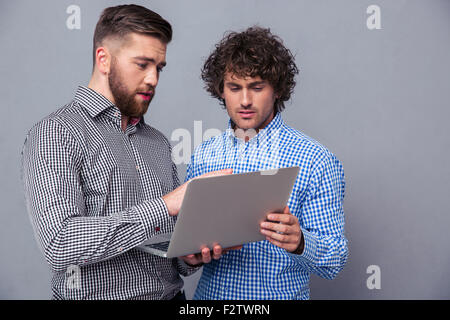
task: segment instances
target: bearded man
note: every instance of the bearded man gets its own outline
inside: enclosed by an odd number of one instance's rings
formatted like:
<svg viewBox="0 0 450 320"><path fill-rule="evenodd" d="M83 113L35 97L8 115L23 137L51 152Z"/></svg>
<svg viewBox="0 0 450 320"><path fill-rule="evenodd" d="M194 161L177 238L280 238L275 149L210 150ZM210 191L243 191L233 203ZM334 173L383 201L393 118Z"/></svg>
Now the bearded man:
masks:
<svg viewBox="0 0 450 320"><path fill-rule="evenodd" d="M52 270L52 298L58 299L184 299L182 274L186 276L197 270L193 265L217 259L223 254L219 245L211 252L206 248L201 254L172 259L163 258L140 251L135 248L152 237L162 233L171 232L187 185L180 186L175 165L172 161L170 144L162 133L145 123L143 117L155 93L160 73L166 64L166 48L172 37L172 26L158 14L144 7L133 5L122 5L104 9L95 29L93 45L93 71L88 86L80 86L71 102L37 123L28 133L22 153L22 174L28 211L39 246Z"/></svg>

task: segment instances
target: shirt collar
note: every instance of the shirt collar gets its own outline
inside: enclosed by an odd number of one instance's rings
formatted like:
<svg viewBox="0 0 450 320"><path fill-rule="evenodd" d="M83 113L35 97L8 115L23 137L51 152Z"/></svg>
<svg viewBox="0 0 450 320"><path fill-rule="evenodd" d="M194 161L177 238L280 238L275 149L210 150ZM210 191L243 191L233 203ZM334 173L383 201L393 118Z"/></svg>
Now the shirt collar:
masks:
<svg viewBox="0 0 450 320"><path fill-rule="evenodd" d="M101 94L94 90L88 87L84 86L79 86L76 92L75 96L75 100L79 102L88 112L92 117L96 117L101 113L105 111L111 116L120 120L121 116L120 110L107 98ZM140 122L144 123L143 117L139 118L131 118L130 123L135 126Z"/></svg>
<svg viewBox="0 0 450 320"><path fill-rule="evenodd" d="M115 107L115 105L108 99L104 96L92 89L84 86L79 86L76 92L75 96L75 100L79 102L88 112L92 117L95 117L105 110L111 107Z"/></svg>
<svg viewBox="0 0 450 320"><path fill-rule="evenodd" d="M261 142L270 138L275 132L279 130L283 123L280 112L277 112L273 119L272 120L265 128L260 130L257 135L251 138L248 142L252 143L250 142L256 141ZM226 129L225 134L227 138L242 140L235 136L235 131L233 128L233 123L231 119L229 119L227 131Z"/></svg>

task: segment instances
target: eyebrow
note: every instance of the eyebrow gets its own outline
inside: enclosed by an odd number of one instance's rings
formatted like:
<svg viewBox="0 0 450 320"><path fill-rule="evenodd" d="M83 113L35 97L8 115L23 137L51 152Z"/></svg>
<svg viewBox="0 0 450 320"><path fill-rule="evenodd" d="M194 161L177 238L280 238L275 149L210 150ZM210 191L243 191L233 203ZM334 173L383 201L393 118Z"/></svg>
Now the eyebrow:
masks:
<svg viewBox="0 0 450 320"><path fill-rule="evenodd" d="M133 59L138 60L149 62L156 63L155 59L143 56L135 56L137 57L133 57ZM159 64L159 65L164 66L166 66L166 61L164 61Z"/></svg>
<svg viewBox="0 0 450 320"><path fill-rule="evenodd" d="M265 85L267 81L261 80L259 81L252 82L248 84L248 87L252 87L261 85ZM225 84L227 86L231 86L242 87L241 85L232 81L226 81Z"/></svg>

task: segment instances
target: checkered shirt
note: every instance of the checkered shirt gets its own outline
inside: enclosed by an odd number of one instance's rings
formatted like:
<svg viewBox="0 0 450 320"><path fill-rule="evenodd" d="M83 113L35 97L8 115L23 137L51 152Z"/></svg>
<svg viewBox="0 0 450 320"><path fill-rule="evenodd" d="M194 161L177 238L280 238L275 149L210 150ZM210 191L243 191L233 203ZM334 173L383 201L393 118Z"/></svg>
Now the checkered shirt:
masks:
<svg viewBox="0 0 450 320"><path fill-rule="evenodd" d="M212 138L196 148L187 170L186 180L210 171L232 168L234 173L239 173L294 166L299 166L300 170L288 202L290 212L298 218L304 237L305 245L303 253L299 255L290 253L265 240L244 245L241 250L231 251L217 260L205 265L193 299L310 299L309 281L311 273L327 279L333 279L345 265L348 255L347 240L344 235L344 219L343 202L345 186L343 167L336 157L322 145L298 131L286 125L278 113L269 125L246 143L231 127L231 120L226 131L221 135Z"/></svg>
<svg viewBox="0 0 450 320"><path fill-rule="evenodd" d="M128 125L125 132L121 130L121 114L118 108L103 96L86 87L80 86L73 101L34 125L27 135L22 154L22 175L28 212L40 247L52 270L52 299L170 299L184 286L180 274L187 275L195 271L178 259L166 259L140 251L134 248L154 235L173 231L175 218L169 216L166 206L161 197L179 185L176 169L171 159L170 144L162 133L145 123L142 117L138 123Z"/></svg>

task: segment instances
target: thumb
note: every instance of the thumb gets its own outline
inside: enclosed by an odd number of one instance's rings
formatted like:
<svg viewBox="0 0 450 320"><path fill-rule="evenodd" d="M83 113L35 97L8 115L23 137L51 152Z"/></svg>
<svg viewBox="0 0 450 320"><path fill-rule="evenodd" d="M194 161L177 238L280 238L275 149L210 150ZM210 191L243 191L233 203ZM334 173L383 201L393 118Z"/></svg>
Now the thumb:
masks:
<svg viewBox="0 0 450 320"><path fill-rule="evenodd" d="M288 206L285 206L284 210L283 211L284 214L290 214L290 211Z"/></svg>
<svg viewBox="0 0 450 320"><path fill-rule="evenodd" d="M218 176L230 174L232 173L233 169L220 169L222 170L212 171L207 173L202 176L206 177L213 176Z"/></svg>

